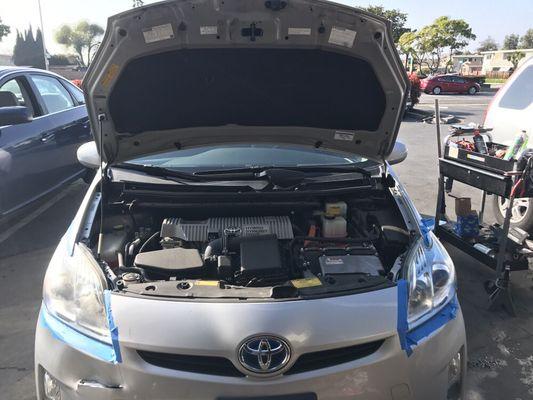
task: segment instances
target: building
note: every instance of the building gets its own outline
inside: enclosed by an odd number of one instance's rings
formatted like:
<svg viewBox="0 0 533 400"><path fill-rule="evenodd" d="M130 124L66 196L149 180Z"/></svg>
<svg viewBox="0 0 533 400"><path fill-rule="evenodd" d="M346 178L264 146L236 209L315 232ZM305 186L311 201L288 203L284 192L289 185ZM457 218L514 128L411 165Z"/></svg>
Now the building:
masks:
<svg viewBox="0 0 533 400"><path fill-rule="evenodd" d="M453 71L462 74L460 75L475 76L482 74L482 69L484 57L482 54L466 54L462 55L452 55L452 67Z"/></svg>
<svg viewBox="0 0 533 400"><path fill-rule="evenodd" d="M13 66L12 57L11 55L0 54L0 66Z"/></svg>
<svg viewBox="0 0 533 400"><path fill-rule="evenodd" d="M533 56L533 49L518 49L516 50L501 50L489 51L481 52L483 59L482 74L487 74L493 72L512 72L513 64L509 60L513 53L520 52L526 55L519 61L518 66L519 66L527 59Z"/></svg>

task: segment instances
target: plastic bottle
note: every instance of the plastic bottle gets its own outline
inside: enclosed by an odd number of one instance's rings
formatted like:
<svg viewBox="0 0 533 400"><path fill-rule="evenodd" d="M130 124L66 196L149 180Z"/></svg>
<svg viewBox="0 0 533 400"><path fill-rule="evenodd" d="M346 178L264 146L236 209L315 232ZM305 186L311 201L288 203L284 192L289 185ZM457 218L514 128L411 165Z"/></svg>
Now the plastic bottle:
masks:
<svg viewBox="0 0 533 400"><path fill-rule="evenodd" d="M522 153L527 146L528 140L528 134L524 129L521 133L516 136L514 141L512 145L508 149L503 159L505 160L509 160L513 158L519 158L520 154Z"/></svg>
<svg viewBox="0 0 533 400"><path fill-rule="evenodd" d="M483 137L479 132L480 131L476 131L473 138L476 151L477 152L483 154L488 154L488 150L487 146Z"/></svg>

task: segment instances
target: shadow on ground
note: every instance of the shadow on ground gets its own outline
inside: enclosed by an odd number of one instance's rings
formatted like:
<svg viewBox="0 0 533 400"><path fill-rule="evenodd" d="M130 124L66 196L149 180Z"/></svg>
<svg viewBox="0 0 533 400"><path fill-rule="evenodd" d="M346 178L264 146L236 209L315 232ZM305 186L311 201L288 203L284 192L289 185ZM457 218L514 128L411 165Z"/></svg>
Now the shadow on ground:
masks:
<svg viewBox="0 0 533 400"><path fill-rule="evenodd" d="M488 298L483 286L483 282L494 277L492 270L459 251L447 246L455 262L459 280L459 297L465 320L467 336L468 354L468 371L466 400L523 400L533 398L533 275L528 271L512 272L512 288L518 315L517 317L511 317L503 310L492 312L487 310Z"/></svg>

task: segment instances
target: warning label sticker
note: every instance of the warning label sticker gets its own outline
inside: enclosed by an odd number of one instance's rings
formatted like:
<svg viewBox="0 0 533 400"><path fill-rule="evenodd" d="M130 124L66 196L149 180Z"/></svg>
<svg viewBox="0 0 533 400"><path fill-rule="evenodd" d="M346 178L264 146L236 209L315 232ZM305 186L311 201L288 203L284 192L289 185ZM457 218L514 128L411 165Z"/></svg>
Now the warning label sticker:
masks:
<svg viewBox="0 0 533 400"><path fill-rule="evenodd" d="M353 141L354 137L354 135L353 133L340 131L336 131L334 135L334 139L336 140L349 141Z"/></svg>
<svg viewBox="0 0 533 400"><path fill-rule="evenodd" d="M174 36L172 25L170 23L156 26L143 30L144 39L146 43L151 43L169 39L173 38Z"/></svg>
<svg viewBox="0 0 533 400"><path fill-rule="evenodd" d="M321 281L317 278L316 277L312 278L309 278L292 280L291 282L294 287L299 288L305 288L310 287L321 286L322 285Z"/></svg>
<svg viewBox="0 0 533 400"><path fill-rule="evenodd" d="M351 30L346 28L338 27L333 26L331 30L330 36L328 42L332 44L345 47L349 47L349 48L353 47L356 35L356 31Z"/></svg>
<svg viewBox="0 0 533 400"><path fill-rule="evenodd" d="M218 287L219 285L219 281L205 280L198 280L194 283L198 286L207 286Z"/></svg>
<svg viewBox="0 0 533 400"><path fill-rule="evenodd" d="M115 64L111 64L106 71L100 83L105 89L108 89L112 82L116 77L117 76L120 69L119 65Z"/></svg>
<svg viewBox="0 0 533 400"><path fill-rule="evenodd" d="M288 34L291 35L311 35L311 28L297 28L289 27L288 30Z"/></svg>
<svg viewBox="0 0 533 400"><path fill-rule="evenodd" d="M218 34L218 27L216 26L200 26L200 34L203 35L214 35Z"/></svg>

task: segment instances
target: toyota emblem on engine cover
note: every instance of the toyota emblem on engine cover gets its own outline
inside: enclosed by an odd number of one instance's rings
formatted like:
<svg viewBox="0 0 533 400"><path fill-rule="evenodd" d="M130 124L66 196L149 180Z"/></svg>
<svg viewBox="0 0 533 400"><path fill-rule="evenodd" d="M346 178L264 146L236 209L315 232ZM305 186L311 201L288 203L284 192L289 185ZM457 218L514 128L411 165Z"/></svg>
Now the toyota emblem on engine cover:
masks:
<svg viewBox="0 0 533 400"><path fill-rule="evenodd" d="M244 341L239 350L239 360L244 368L252 372L260 374L266 374L275 372L286 366L290 358L290 348L284 340L273 336L262 335L252 337Z"/></svg>

